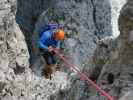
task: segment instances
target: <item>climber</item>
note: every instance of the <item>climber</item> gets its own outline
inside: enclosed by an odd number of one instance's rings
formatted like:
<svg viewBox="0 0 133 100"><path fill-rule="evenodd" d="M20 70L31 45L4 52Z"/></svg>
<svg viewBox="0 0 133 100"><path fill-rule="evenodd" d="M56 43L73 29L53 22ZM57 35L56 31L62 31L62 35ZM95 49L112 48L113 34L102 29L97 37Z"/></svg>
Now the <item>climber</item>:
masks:
<svg viewBox="0 0 133 100"><path fill-rule="evenodd" d="M45 60L47 65L46 65L44 69L44 73L45 77L51 79L51 74L56 71L56 60L53 50L52 52L52 48L55 48L60 49L60 44L63 39L64 41L64 31L62 26L61 28L61 26L57 24L53 24L49 23L50 24L45 25L42 30L42 32L40 32L40 34L38 42L38 46L42 55L43 56Z"/></svg>

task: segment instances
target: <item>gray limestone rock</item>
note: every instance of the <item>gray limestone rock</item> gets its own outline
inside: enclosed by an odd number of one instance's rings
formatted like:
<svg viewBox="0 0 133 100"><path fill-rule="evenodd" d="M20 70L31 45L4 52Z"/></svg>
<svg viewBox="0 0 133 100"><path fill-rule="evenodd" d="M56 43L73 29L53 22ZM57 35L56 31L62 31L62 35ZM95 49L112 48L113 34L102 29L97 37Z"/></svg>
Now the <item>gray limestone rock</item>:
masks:
<svg viewBox="0 0 133 100"><path fill-rule="evenodd" d="M0 100L95 100L97 99L101 100L105 100L105 98L99 95L91 86L87 86L85 82L81 80L77 74L72 73L64 68L62 68L64 72L56 72L53 76L53 80L48 80L41 76L41 72L43 69L45 64L37 47L37 43L39 32L41 27L45 24L51 19L55 20L54 21L63 25L65 30L65 39L61 46L62 51L65 53L66 57L82 71L84 71L91 79L96 80L101 87L106 90L117 99L122 97L120 100L124 100L131 97L125 94L133 89L132 77L133 79L132 71L133 63L132 58L133 60L133 27L133 4L132 0L130 0L126 3L126 0L0 0ZM106 84L102 84L102 80L106 80L108 82ZM60 62L61 66L65 67L65 65ZM118 16L119 18L119 30L118 27ZM116 38L119 34L120 29L120 36ZM127 4L122 8L125 3ZM69 75L65 74L68 72ZM29 63L31 64L29 68ZM124 97L121 96L125 95Z"/></svg>

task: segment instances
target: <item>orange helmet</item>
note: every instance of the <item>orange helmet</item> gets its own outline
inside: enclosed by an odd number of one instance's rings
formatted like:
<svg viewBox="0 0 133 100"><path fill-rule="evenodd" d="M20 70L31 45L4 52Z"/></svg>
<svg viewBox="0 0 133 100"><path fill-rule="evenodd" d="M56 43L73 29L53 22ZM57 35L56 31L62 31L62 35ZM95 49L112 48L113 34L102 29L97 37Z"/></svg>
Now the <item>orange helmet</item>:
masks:
<svg viewBox="0 0 133 100"><path fill-rule="evenodd" d="M60 40L64 40L64 30L62 29L58 29L54 34L55 39Z"/></svg>

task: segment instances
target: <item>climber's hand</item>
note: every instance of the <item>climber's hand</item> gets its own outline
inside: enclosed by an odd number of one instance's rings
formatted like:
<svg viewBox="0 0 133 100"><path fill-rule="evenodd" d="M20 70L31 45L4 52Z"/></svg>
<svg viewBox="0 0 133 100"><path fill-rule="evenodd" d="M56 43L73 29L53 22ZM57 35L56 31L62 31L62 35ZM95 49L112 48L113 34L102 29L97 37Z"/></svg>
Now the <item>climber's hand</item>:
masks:
<svg viewBox="0 0 133 100"><path fill-rule="evenodd" d="M53 51L53 47L51 46L49 46L48 49L49 52L52 52Z"/></svg>

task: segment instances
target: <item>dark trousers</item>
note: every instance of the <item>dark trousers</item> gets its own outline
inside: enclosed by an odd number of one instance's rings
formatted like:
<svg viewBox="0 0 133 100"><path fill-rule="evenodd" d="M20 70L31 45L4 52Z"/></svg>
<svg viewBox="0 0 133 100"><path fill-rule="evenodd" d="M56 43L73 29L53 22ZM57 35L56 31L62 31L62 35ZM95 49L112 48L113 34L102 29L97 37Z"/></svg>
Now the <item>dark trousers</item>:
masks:
<svg viewBox="0 0 133 100"><path fill-rule="evenodd" d="M56 64L57 60L56 62L55 53L54 52L50 52L44 49L40 49L40 51L45 60L47 64L47 65Z"/></svg>

